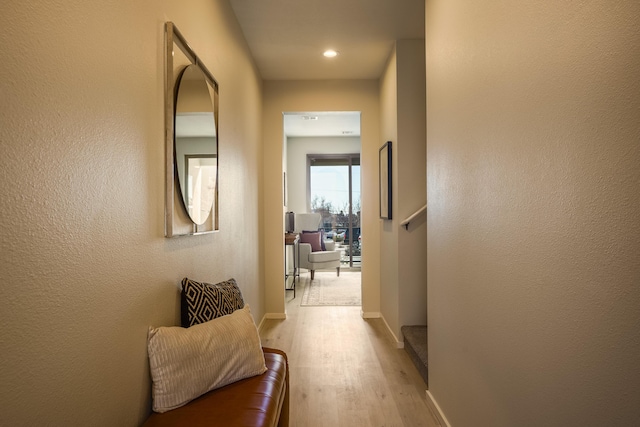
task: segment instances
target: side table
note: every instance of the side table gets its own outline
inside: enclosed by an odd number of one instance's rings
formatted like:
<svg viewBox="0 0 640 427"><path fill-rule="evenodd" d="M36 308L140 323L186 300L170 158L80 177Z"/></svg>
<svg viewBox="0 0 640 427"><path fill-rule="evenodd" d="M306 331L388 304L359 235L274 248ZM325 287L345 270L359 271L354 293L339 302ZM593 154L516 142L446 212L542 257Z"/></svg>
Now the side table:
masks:
<svg viewBox="0 0 640 427"><path fill-rule="evenodd" d="M285 290L293 290L294 295L294 299L295 297L296 276L299 276L298 270L299 260L300 259L296 260L296 253L299 258L299 252L297 246L299 242L299 234L287 233L285 235L284 259L285 275ZM287 288L288 277L290 276L287 267L287 246L291 246L293 249L293 274L292 286L291 288Z"/></svg>

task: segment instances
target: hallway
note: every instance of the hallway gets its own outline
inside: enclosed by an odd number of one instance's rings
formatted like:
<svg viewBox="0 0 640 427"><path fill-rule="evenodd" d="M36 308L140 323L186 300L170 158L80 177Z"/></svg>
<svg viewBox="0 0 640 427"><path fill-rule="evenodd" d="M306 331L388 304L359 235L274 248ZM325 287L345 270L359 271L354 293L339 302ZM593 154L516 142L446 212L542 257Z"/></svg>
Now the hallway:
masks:
<svg viewBox="0 0 640 427"><path fill-rule="evenodd" d="M291 381L291 425L309 427L332 426L439 426L427 406L424 382L404 350L395 348L382 319L361 319L359 307L300 307L301 296L309 280L304 278L298 284L298 295L294 300L292 292L287 293L287 320L265 320L260 333L263 346L279 348L287 352L289 358Z"/></svg>

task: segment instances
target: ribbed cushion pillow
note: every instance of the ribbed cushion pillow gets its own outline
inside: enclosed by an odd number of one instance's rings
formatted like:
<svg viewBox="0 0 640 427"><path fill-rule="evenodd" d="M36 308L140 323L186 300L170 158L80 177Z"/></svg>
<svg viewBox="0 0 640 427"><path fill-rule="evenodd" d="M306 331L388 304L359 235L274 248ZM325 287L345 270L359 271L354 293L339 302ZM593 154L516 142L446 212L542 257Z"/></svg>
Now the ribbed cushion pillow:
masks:
<svg viewBox="0 0 640 427"><path fill-rule="evenodd" d="M152 381L153 411L161 413L181 406L209 391L249 377L262 374L267 370L258 332L250 312L249 305L233 313L189 328L173 327L150 328L148 336L148 351Z"/></svg>

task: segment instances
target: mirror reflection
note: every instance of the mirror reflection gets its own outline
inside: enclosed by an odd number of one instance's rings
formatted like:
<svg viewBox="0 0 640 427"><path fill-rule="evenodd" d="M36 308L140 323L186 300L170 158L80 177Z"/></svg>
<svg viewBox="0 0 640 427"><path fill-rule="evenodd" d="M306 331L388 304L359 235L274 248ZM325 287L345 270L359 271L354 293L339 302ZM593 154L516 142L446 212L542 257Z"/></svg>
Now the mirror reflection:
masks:
<svg viewBox="0 0 640 427"><path fill-rule="evenodd" d="M213 209L217 209L217 179L218 173L217 138L215 102L215 90L207 80L202 71L195 65L191 65L185 68L179 79L176 99L174 155L180 190L185 207L192 221L196 224L200 225L206 222Z"/></svg>

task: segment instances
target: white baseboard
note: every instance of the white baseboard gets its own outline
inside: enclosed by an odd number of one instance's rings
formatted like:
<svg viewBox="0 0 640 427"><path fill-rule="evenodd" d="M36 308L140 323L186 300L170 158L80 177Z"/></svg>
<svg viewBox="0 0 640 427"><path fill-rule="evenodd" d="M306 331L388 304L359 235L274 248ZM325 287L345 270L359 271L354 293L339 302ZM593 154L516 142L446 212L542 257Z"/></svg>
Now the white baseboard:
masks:
<svg viewBox="0 0 640 427"><path fill-rule="evenodd" d="M264 319L274 319L279 320L286 319L287 317L286 313L267 313L264 315Z"/></svg>
<svg viewBox="0 0 640 427"><path fill-rule="evenodd" d="M367 319L380 318L382 317L380 312L364 312L361 310L360 314L363 319Z"/></svg>
<svg viewBox="0 0 640 427"><path fill-rule="evenodd" d="M282 320L287 318L286 313L266 313L261 320L258 326L257 327L258 331L261 332L265 321L269 319Z"/></svg>
<svg viewBox="0 0 640 427"><path fill-rule="evenodd" d="M451 426L446 417L433 396L428 389L426 391L426 395L427 403L434 416L436 417L440 425L444 427L451 427Z"/></svg>
<svg viewBox="0 0 640 427"><path fill-rule="evenodd" d="M398 338L392 330L383 315L382 318L387 329L394 341L396 348L401 349L405 348L404 347L404 342L399 340Z"/></svg>
<svg viewBox="0 0 640 427"><path fill-rule="evenodd" d="M381 318L383 321L395 344L396 348L400 348L400 349L404 348L404 342L399 341L380 312L365 312L361 311L360 314L363 319L376 319Z"/></svg>

